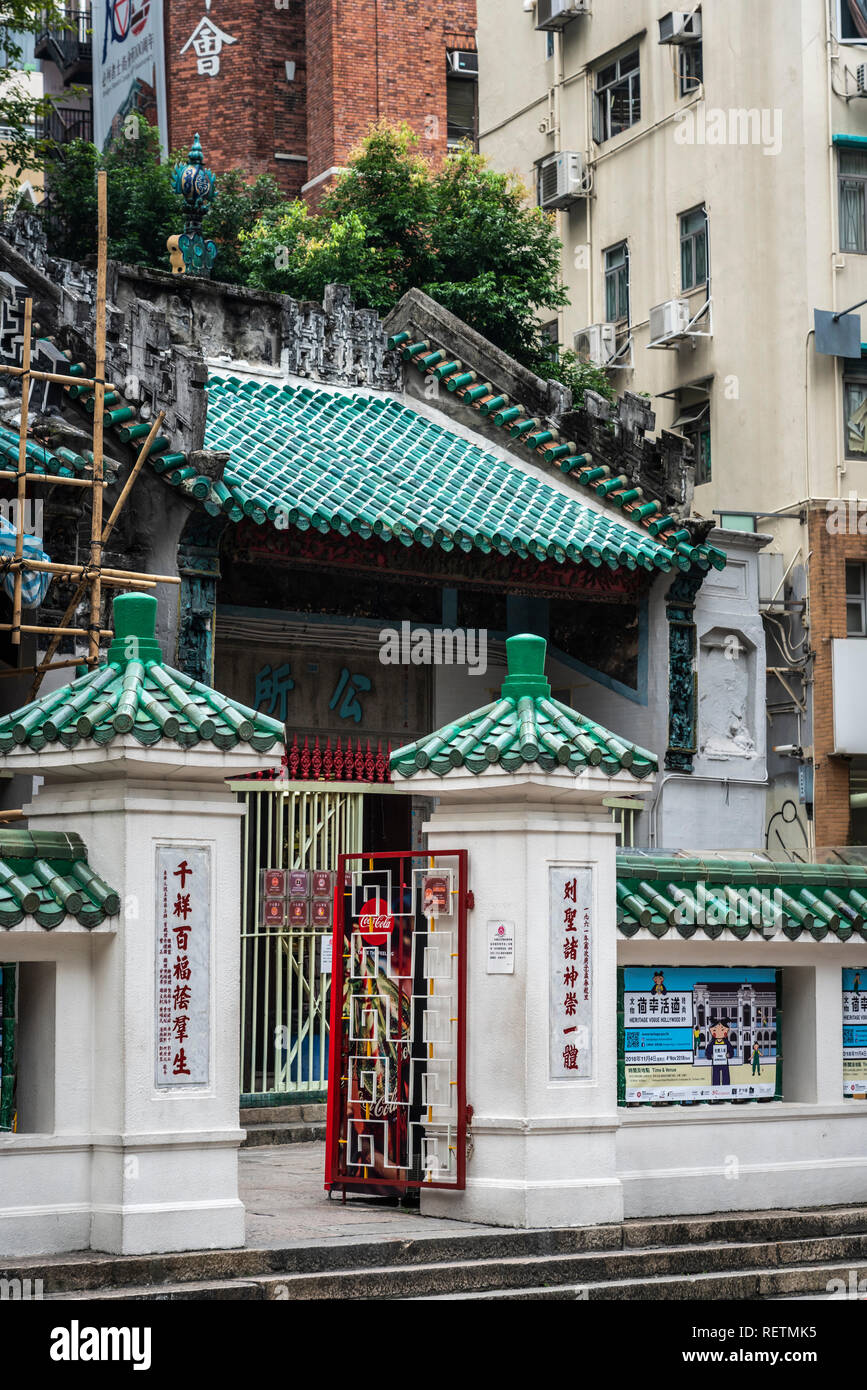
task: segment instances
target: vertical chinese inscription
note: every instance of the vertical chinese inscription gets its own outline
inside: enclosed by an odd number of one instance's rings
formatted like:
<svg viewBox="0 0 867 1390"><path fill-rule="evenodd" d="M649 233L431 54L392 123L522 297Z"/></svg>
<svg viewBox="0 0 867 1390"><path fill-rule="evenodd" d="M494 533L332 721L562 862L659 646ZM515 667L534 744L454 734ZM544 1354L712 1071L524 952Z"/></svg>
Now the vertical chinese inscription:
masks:
<svg viewBox="0 0 867 1390"><path fill-rule="evenodd" d="M179 846L158 846L156 856L156 1036L155 1081L159 1087L208 1083L209 1077L211 911L210 906L210 853L208 849Z"/></svg>
<svg viewBox="0 0 867 1390"><path fill-rule="evenodd" d="M552 1079L579 1079L592 1077L592 869L573 866L557 866L549 869L550 1075Z"/></svg>

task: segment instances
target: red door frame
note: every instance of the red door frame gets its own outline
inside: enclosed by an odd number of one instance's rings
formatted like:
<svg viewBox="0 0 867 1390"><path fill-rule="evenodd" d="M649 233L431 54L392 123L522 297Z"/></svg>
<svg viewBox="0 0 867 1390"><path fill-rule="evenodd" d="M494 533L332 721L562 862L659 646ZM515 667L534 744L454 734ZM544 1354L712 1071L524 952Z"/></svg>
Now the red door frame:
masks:
<svg viewBox="0 0 867 1390"><path fill-rule="evenodd" d="M404 1191L410 1188L440 1188L457 1191L466 1188L466 1139L468 1115L466 1092L466 972L467 910L471 900L468 888L468 850L437 850L429 854L416 850L347 853L339 855L334 893L327 1122L325 1177L325 1190L378 1187ZM398 859L415 860L429 859L457 859L458 871L457 901L458 959L457 1057L457 1177L455 1182L438 1182L414 1179L384 1179L380 1174L369 1178L350 1178L338 1172L338 1140L341 1128L345 1046L343 1008L346 957L344 953L346 892L345 879L347 868L354 861L369 861L371 869L382 861Z"/></svg>

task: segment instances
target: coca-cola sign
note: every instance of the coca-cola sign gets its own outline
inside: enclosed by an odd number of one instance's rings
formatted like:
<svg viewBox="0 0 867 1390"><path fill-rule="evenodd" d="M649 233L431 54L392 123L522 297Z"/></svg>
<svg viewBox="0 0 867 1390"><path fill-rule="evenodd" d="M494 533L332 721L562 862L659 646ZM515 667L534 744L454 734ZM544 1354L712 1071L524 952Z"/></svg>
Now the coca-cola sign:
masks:
<svg viewBox="0 0 867 1390"><path fill-rule="evenodd" d="M387 903L382 898L370 898L363 904L356 915L357 929L367 944L376 945L385 944L394 926L393 918L389 912Z"/></svg>

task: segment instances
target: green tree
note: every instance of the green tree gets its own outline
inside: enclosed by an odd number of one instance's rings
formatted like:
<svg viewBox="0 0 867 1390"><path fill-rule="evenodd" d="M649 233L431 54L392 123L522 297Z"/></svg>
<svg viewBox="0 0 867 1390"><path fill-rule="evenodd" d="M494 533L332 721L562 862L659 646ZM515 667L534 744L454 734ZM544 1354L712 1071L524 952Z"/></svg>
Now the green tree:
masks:
<svg viewBox="0 0 867 1390"><path fill-rule="evenodd" d="M315 214L288 211L265 219L241 239L243 267L251 285L319 298L330 279L350 285L356 302L386 314L409 288L418 286L508 353L541 372L547 364L539 342L539 312L556 310L568 301L559 278L559 251L553 219L528 203L526 189L513 175L497 173L467 148L447 157L437 170L416 153L417 138L408 127L383 124L374 126Z"/></svg>
<svg viewBox="0 0 867 1390"><path fill-rule="evenodd" d="M264 173L248 183L246 174L243 170L235 169L218 174L216 198L203 224L204 234L213 239L218 249L218 258L212 273L215 278L228 283L244 283L244 274L241 263L241 233L249 230L265 215L284 206L284 196L274 178ZM177 217L178 201L175 197L176 221Z"/></svg>

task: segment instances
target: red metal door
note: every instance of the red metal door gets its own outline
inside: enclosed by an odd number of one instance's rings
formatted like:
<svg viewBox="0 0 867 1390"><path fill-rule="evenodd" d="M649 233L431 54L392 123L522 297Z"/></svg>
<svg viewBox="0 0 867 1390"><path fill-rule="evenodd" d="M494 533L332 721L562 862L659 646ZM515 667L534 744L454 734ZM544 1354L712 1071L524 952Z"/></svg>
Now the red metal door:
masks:
<svg viewBox="0 0 867 1390"><path fill-rule="evenodd" d="M326 1188L397 1190L431 1186L461 1189L465 1186L467 1107L465 1089L465 960L467 893L467 851L460 850L420 856L407 851L370 855L344 854L339 857L334 915Z"/></svg>

